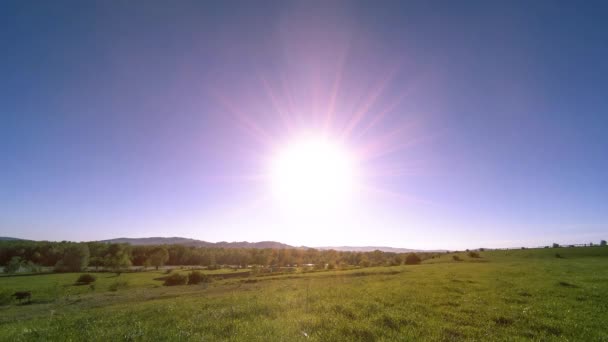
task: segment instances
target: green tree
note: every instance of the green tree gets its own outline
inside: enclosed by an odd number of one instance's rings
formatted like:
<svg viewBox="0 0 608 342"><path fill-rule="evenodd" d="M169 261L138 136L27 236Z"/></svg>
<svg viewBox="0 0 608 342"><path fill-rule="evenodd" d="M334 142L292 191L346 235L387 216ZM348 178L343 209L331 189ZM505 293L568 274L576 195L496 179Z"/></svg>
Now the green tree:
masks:
<svg viewBox="0 0 608 342"><path fill-rule="evenodd" d="M67 246L64 251L63 257L59 260L55 266L55 270L59 272L79 272L85 269L88 265L90 254L89 249L87 244L83 243L72 243Z"/></svg>
<svg viewBox="0 0 608 342"><path fill-rule="evenodd" d="M104 261L105 266L114 271L117 272L120 270L127 268L131 266L131 262L128 254L126 253L119 253L121 254L112 255L108 255L105 259L105 263Z"/></svg>
<svg viewBox="0 0 608 342"><path fill-rule="evenodd" d="M405 264L410 265L420 264L421 260L421 259L417 254L413 253L409 254L408 254L405 260Z"/></svg>
<svg viewBox="0 0 608 342"><path fill-rule="evenodd" d="M607 241L605 240L601 240L600 245L601 246L606 246L607 245Z"/></svg>
<svg viewBox="0 0 608 342"><path fill-rule="evenodd" d="M152 266L154 266L157 270L166 263L169 258L169 254L166 248L162 247L158 247L152 251L148 258L149 261Z"/></svg>
<svg viewBox="0 0 608 342"><path fill-rule="evenodd" d="M389 260L389 265L392 266L397 266L402 264L402 257L399 255L397 255L395 256Z"/></svg>
<svg viewBox="0 0 608 342"><path fill-rule="evenodd" d="M18 272L21 267L24 266L24 261L21 257L15 256L14 256L9 261L4 269L4 272L10 274Z"/></svg>
<svg viewBox="0 0 608 342"><path fill-rule="evenodd" d="M107 249L107 253L104 258L104 266L116 272L118 272L123 269L127 268L131 265L130 252L129 245L125 244L110 244Z"/></svg>

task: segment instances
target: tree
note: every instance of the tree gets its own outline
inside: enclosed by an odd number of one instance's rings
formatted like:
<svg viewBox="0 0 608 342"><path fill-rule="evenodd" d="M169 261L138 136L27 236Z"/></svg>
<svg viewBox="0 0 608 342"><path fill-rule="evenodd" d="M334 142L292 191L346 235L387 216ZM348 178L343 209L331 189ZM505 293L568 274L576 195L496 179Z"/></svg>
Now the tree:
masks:
<svg viewBox="0 0 608 342"><path fill-rule="evenodd" d="M417 254L413 253L409 254L408 254L405 260L405 264L410 265L420 264L421 260L419 256Z"/></svg>
<svg viewBox="0 0 608 342"><path fill-rule="evenodd" d="M131 262L129 256L125 253L120 253L122 254L112 255L108 255L105 259L105 263L104 261L105 266L114 271L117 272L120 270L127 268L131 266Z"/></svg>
<svg viewBox="0 0 608 342"><path fill-rule="evenodd" d="M399 255L397 255L395 256L389 260L389 265L392 266L397 266L402 264L402 257Z"/></svg>
<svg viewBox="0 0 608 342"><path fill-rule="evenodd" d="M24 261L19 257L15 256L10 259L10 260L7 265L4 269L4 272L9 274L18 272L20 268L24 265Z"/></svg>
<svg viewBox="0 0 608 342"><path fill-rule="evenodd" d="M606 246L607 245L607 241L605 240L601 240L600 245L601 246Z"/></svg>
<svg viewBox="0 0 608 342"><path fill-rule="evenodd" d="M158 247L152 251L148 258L150 264L154 266L158 270L161 265L162 267L169 258L169 254L166 248L162 247Z"/></svg>
<svg viewBox="0 0 608 342"><path fill-rule="evenodd" d="M83 243L74 243L69 245L68 245L64 251L63 257L59 260L55 266L55 270L59 272L79 272L85 269L88 265L90 253L89 250L88 245Z"/></svg>
<svg viewBox="0 0 608 342"><path fill-rule="evenodd" d="M558 248L561 246L557 243L553 243L552 246L554 248Z"/></svg>
<svg viewBox="0 0 608 342"><path fill-rule="evenodd" d="M116 272L120 271L121 269L128 268L131 264L128 245L124 244L113 244L108 247L106 256L104 258L104 265L110 269Z"/></svg>

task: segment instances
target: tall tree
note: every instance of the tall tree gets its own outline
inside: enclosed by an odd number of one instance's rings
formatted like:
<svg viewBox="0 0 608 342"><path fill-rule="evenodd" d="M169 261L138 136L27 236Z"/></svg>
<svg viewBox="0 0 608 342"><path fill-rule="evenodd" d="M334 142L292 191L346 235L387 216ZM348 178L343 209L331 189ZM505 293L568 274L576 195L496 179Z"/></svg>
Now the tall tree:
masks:
<svg viewBox="0 0 608 342"><path fill-rule="evenodd" d="M169 253L166 248L162 247L156 247L151 253L148 258L149 262L153 266L158 270L160 266L163 266L168 259L169 261Z"/></svg>
<svg viewBox="0 0 608 342"><path fill-rule="evenodd" d="M88 265L90 254L90 252L87 244L83 243L71 243L65 248L63 257L59 260L55 266L55 270L61 272L79 272L84 270Z"/></svg>

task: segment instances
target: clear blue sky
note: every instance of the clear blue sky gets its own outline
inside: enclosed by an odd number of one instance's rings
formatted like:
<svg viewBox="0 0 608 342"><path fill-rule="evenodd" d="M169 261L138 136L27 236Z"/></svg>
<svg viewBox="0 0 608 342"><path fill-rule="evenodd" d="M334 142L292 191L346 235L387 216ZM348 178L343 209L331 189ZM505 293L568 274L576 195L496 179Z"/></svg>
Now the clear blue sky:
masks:
<svg viewBox="0 0 608 342"><path fill-rule="evenodd" d="M583 243L608 238L608 3L604 1L394 1L328 2L250 1L1 1L0 14L0 236L57 240L92 240L118 237L181 236L213 241L274 240L296 245L382 245L416 248L461 248L546 245L552 242ZM347 133L347 142L357 154L367 145L379 153L361 162L367 190L359 194L355 205L339 212L318 214L283 212L268 198L268 183L259 177L271 152L297 132L318 130L327 113L332 113L331 135Z"/></svg>

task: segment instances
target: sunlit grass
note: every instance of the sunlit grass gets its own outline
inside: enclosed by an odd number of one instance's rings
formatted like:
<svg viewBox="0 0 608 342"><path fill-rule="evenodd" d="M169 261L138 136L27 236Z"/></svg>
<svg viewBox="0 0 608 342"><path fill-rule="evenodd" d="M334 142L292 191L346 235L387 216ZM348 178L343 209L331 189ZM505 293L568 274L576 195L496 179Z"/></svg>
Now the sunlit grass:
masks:
<svg viewBox="0 0 608 342"><path fill-rule="evenodd" d="M608 339L605 323L608 319L608 248L561 248L553 249L482 252L479 260L460 253L463 262L455 262L450 254L425 261L422 265L371 268L342 271L330 271L261 277L229 278L202 285L165 287L156 279L165 274L161 271L116 274L100 273L93 290L85 286L71 286L79 274L57 274L0 278L0 289L16 290L26 288L34 292L33 304L27 305L11 304L0 309L0 340L189 340L276 341L309 340L321 341L344 340L354 341L471 340L553 340L600 341ZM127 281L130 287L113 292L108 287L117 279ZM555 258L556 251L565 258ZM61 291L48 290L58 286Z"/></svg>

